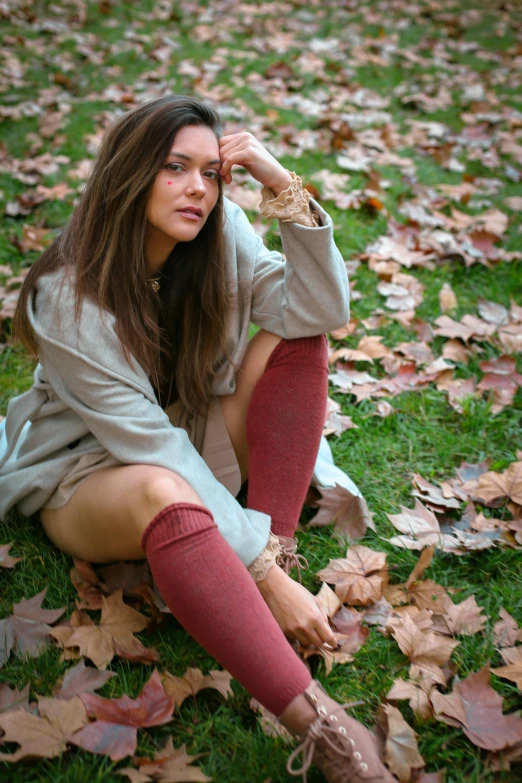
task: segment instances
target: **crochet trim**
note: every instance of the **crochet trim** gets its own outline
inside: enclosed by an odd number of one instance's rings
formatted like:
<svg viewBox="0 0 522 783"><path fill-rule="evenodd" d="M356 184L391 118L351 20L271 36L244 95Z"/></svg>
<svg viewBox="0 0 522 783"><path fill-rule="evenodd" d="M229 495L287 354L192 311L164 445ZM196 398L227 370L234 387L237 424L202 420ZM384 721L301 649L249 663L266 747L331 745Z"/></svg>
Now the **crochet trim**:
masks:
<svg viewBox="0 0 522 783"><path fill-rule="evenodd" d="M278 538L271 532L269 538L266 548L247 569L256 583L266 578L267 573L273 566L277 565L277 559L281 556L282 548Z"/></svg>
<svg viewBox="0 0 522 783"><path fill-rule="evenodd" d="M271 189L264 187L261 192L262 200L259 208L260 214L270 219L275 218L284 222L292 222L311 227L317 227L321 225L318 216L309 203L311 194L303 187L301 178L294 172L288 172L292 178L291 184L276 197Z"/></svg>

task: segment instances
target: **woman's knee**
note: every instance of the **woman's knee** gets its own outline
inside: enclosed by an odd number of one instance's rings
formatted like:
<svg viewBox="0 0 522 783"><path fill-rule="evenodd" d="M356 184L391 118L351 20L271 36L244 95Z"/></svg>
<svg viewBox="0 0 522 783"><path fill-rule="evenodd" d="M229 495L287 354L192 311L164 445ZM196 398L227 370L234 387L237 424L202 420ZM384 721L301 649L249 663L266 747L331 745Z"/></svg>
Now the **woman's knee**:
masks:
<svg viewBox="0 0 522 783"><path fill-rule="evenodd" d="M161 469L146 471L142 478L142 492L143 502L151 514L156 514L168 505L180 502L186 502L204 505L198 493L179 475L170 471Z"/></svg>

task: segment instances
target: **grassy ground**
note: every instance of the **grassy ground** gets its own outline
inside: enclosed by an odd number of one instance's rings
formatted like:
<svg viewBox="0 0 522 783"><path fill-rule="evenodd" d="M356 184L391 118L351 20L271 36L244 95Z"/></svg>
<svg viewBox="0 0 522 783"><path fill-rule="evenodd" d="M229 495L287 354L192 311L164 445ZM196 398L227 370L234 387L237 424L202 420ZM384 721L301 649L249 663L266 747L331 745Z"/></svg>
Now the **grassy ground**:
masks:
<svg viewBox="0 0 522 783"><path fill-rule="evenodd" d="M398 550L382 540L393 532L385 514L397 512L400 504L411 505L411 473L417 472L430 481L449 478L464 459L472 464L491 456L494 470L500 470L513 461L521 440L522 393L518 392L514 404L493 417L487 399L468 402L462 415L453 411L444 394L430 387L394 398L395 415L385 419L370 415L376 406L369 400L353 406L350 396L330 392L359 427L330 440L337 464L347 471L363 491L376 518L378 533L367 535L364 544L388 551L395 581L404 581L418 556ZM186 741L189 752L206 754L200 761L205 772L221 783L257 783L290 780L284 768L288 752L282 741L266 737L257 725L246 692L234 684L235 697L227 703L214 692L202 692L195 703L187 700L170 725L140 733L139 755L150 754L171 733L176 746ZM88 96L115 82L129 86L158 63L129 52L107 53L103 68L81 60L71 35L47 33L45 52L35 56L30 45L15 47L17 57L28 66L24 84L14 87L11 103L32 99L36 91L50 86L61 67L58 57L70 56L73 104L60 146L53 148L47 138L40 152L66 153L74 164L86 156L84 136L95 131L97 114L115 105ZM520 552L494 550L461 557L438 553L427 575L441 584L461 588L463 598L473 594L491 620L484 635L463 638L453 657L462 678L488 662L499 665L499 657L492 644L491 627L502 605L522 623L522 576ZM46 606L72 605L76 594L68 577L71 560L56 551L43 534L37 520L12 516L0 526L0 543L15 541L13 552L25 559L12 571L0 571L0 616L8 615L14 603L48 587ZM199 42L191 33L196 20L179 10L170 20L150 21L151 1L111 3L109 15L99 9L110 4L87 4L88 16L81 33L97 36L93 49L118 41L134 26L139 34L175 36L179 46L167 77L172 91L186 92L186 78L177 76L176 63L189 58L198 65L223 44ZM365 705L356 710L360 719L371 725L379 702L397 676L405 676L410 665L395 643L373 631L352 664L336 667L327 679L321 664L314 669L330 692L344 701L364 699ZM458 261L439 266L435 271L414 270L427 289L417 316L432 322L440 313L437 296L443 282L450 282L460 302L456 317L475 312L479 295L509 307L511 295L522 305L522 267L520 262L500 263L491 270L477 264L466 271ZM448 783L520 781L520 770L495 776L484 771L484 754L466 740L460 731L438 722L421 723L402 702L401 711L419 734L420 749L430 771L446 767ZM56 760L0 766L1 780L22 783L117 783L117 766L105 758L73 751ZM59 229L69 215L74 195L63 201L46 202L27 218L6 218L0 236L0 264L11 264L16 271L34 262L37 253L20 254L11 239L21 235L23 222ZM180 675L188 665L210 670L214 663L172 619L144 641L160 649L161 667ZM57 678L68 668L54 648L35 660L12 659L0 672L0 680L21 688L29 679L34 693L49 694ZM336 239L347 260L386 230L383 215L341 210L326 204L337 228ZM295 33L299 41L308 41L307 23L314 20L313 38L336 36L340 27L333 10L344 4L295 5L277 20L278 31L294 29L289 23L299 15L305 29ZM19 348L6 347L0 353L0 413L5 415L8 399L30 387L33 365ZM326 528L300 534L301 549L311 562L304 583L315 592L319 584L313 574L343 552ZM508 24L503 35L494 34L502 11L480 12L461 37L495 53L514 45L515 33ZM243 76L282 60L292 64L299 51L262 53L256 61L240 58L249 41L245 23L234 32L226 55L228 67L241 66ZM398 57L393 66L363 65L355 69L355 80L385 96L412 73ZM100 691L104 696L137 695L150 673L150 667L115 660L110 668L119 674ZM446 28L426 11L396 29L402 47L445 40ZM26 134L39 130L36 117L2 123L2 138L11 157L25 157L28 146ZM363 265L357 270L357 289L365 295L353 305L353 315L362 319L382 305L374 274ZM403 131L408 118L439 120L458 130L462 125L456 92L452 109L426 115L403 107L394 96L389 110ZM300 159L281 158L282 163L308 179L320 168L336 169L335 156L306 151ZM412 149L404 152L415 159L420 183L461 182L461 175L447 172ZM505 178L502 169L488 169L476 160L466 165L466 173L504 179L504 187L490 200L502 209L502 200L521 187ZM393 183L385 199L388 210L395 215L399 197L410 194L396 167L381 170ZM359 24L367 36L381 36L381 24L368 21L356 3L342 25ZM509 711L522 708L522 697L514 685L492 678ZM247 84L237 87L237 95L261 115L270 108ZM380 330L386 344L415 339L413 333L394 323ZM0 189L6 202L27 190L27 186L0 173ZM454 52L455 60L478 70L495 68L495 63L476 58L472 52ZM279 122L305 128L314 122L297 111L281 111ZM514 219L503 247L512 251L520 248L520 222ZM522 110L521 96L507 87L500 90L505 104ZM50 5L41 1L33 5L37 19L54 18ZM42 181L49 186L63 181L67 166ZM314 77L306 76L304 93L320 88ZM42 40L41 31L23 28L26 39ZM477 372L476 363L460 367L461 378ZM385 11L394 23L402 18L400 7ZM214 83L228 85L230 75L225 68ZM5 23L6 34L20 35L18 25ZM363 186L363 176L352 172L351 186ZM104 72L108 66L122 66L118 78ZM354 348L360 338L353 336L342 343ZM310 772L309 783L320 783L320 773ZM438 356L443 340L436 338L432 346ZM437 75L436 64L418 72ZM383 3L369 2L364 5L382 11ZM487 344L485 357L496 352ZM457 6L442 2L449 12ZM312 515L305 509L303 522Z"/></svg>

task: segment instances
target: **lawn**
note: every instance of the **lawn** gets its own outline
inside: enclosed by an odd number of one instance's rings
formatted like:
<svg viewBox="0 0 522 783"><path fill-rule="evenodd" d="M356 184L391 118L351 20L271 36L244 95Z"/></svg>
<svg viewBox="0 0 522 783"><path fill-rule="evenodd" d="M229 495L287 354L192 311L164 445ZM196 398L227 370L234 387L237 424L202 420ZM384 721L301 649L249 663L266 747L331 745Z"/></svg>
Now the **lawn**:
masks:
<svg viewBox="0 0 522 783"><path fill-rule="evenodd" d="M522 193L521 15L515 3L474 4L444 0L411 4L370 0L363 5L356 2L162 2L107 0L98 3L78 2L14 4L2 8L0 194L4 218L0 233L0 301L17 287L9 282L39 258L28 237L30 227L58 232L68 218L82 181L74 173L81 161L92 157L99 135L110 119L138 102L170 91L211 99L222 112L230 132L243 128L256 134L286 167L297 172L333 217L337 245L353 270L352 328L346 336L329 336L331 347L355 349L364 335L379 335L389 349L419 340L413 326L432 327L429 348L439 358L448 340L432 332L442 312L438 294L449 283L457 299L450 317L477 316L480 298L505 307L522 306L521 205L512 200ZM397 533L387 516L412 505L412 475L437 483L451 479L463 461L474 464L490 459L489 470L500 472L521 457L522 392L520 386L498 412L489 391L450 404L446 388L436 380L387 397L394 411L386 417L376 416L377 398L369 394L361 399L331 384L330 395L356 426L328 436L336 462L359 485L377 524L359 543L387 553L392 583L405 582L420 553L396 547L387 540ZM234 682L234 695L227 700L210 689L185 702L168 725L139 731L137 756L151 756L170 737L198 759L205 773L221 783L290 782L285 766L289 748L282 739L266 736L249 705L249 695ZM412 323L386 305L369 247L387 232L389 220L407 226L406 203L422 204L431 216L474 216L494 209L508 217L500 235L478 227L474 256L433 252L434 263L399 269L425 286ZM460 639L451 662L461 679L487 665L503 665L492 634L502 606L522 625L522 574L520 549L496 547L459 556L437 550L426 576L445 587L459 590L458 602L473 595L488 619L484 631ZM12 569L0 569L0 617L8 616L17 602L47 588L46 608L73 607L78 595L68 575L73 563L48 542L38 521L13 514L0 527L0 544L13 542L12 554L23 559ZM394 679L408 677L409 661L393 639L373 629L351 663L334 665L330 675L316 656L309 661L313 672L340 701L363 700L354 713L370 727ZM428 773L446 768L446 783L513 783L521 779L521 765L500 773L487 770L487 753L468 740L461 729L433 719L419 719L404 700L396 704L415 731ZM122 763L74 749L56 758L0 764L0 779L20 783L117 783ZM170 618L139 639L160 652L158 668L181 676L188 666L210 671L216 663ZM0 671L0 682L21 688L29 681L32 697L50 695L56 682L71 665L54 645L37 658L11 657ZM5 415L9 399L31 387L34 365L21 348L10 343L10 320L0 308L0 415ZM303 583L316 594L321 584L316 573L347 550L328 526L299 531L300 550L310 561ZM454 379L481 379L480 362L509 353L521 374L520 340L510 351L494 339L468 341L468 360L455 363ZM99 690L104 697L138 696L153 667L115 658L108 668L117 675ZM522 709L522 695L516 684L492 675L491 684L502 697L504 713ZM329 198L321 170L350 176L340 190L360 193L359 204L344 205L339 193ZM386 126L397 139L384 150L412 163L376 157L382 137L363 134ZM356 361L350 368L385 379L387 366ZM64 184L69 187L32 205L27 193ZM438 185L473 185L468 194L454 201ZM269 223L264 242L279 249L277 223ZM342 126L344 115L364 114L363 125ZM358 152L348 168L341 160L353 147ZM301 523L306 524L317 511L305 507ZM252 183L238 172L235 179L247 190ZM322 776L313 770L308 783L320 783ZM372 163L362 162L361 143ZM390 115L371 122L369 113Z"/></svg>

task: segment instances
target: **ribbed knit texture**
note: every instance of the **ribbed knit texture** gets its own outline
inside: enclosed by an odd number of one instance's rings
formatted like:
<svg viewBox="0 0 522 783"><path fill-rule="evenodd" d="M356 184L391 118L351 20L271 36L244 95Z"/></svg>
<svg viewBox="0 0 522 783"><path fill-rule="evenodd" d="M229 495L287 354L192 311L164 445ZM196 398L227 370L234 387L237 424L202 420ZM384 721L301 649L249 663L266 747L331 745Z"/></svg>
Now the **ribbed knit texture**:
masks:
<svg viewBox="0 0 522 783"><path fill-rule="evenodd" d="M279 715L311 682L311 674L293 650L270 611L248 571L219 531L209 510L194 503L175 503L164 508L150 523L144 532L141 543L146 555L157 587L175 617L192 637L224 667L249 693L274 714Z"/></svg>
<svg viewBox="0 0 522 783"><path fill-rule="evenodd" d="M272 519L272 533L292 537L295 532L312 476L323 430L328 396L328 350L325 334L317 336L280 341L272 352L263 375L255 386L247 413L246 433L249 455L249 469L247 507L270 515Z"/></svg>

